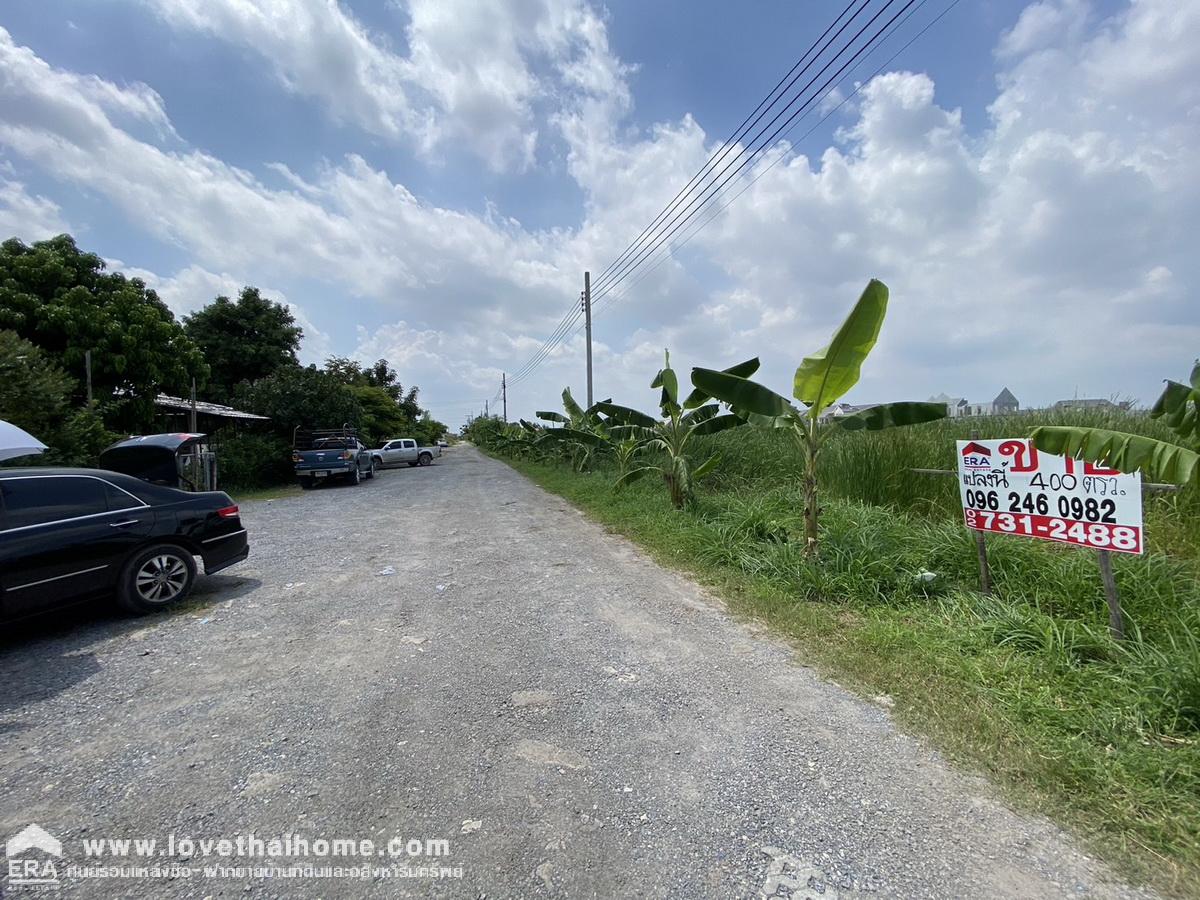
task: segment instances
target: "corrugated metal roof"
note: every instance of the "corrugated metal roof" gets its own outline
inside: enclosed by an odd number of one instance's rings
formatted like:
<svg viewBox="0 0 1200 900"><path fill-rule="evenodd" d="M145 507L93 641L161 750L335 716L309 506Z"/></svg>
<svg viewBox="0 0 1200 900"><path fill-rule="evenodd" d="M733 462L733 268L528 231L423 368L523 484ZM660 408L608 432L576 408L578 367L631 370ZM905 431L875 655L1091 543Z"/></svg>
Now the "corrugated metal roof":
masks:
<svg viewBox="0 0 1200 900"><path fill-rule="evenodd" d="M195 407L198 414L202 414L227 418L264 421L270 420L267 417L238 410L228 406L200 401L196 401ZM190 412L193 404L187 399L161 394L155 398L155 405L162 408Z"/></svg>

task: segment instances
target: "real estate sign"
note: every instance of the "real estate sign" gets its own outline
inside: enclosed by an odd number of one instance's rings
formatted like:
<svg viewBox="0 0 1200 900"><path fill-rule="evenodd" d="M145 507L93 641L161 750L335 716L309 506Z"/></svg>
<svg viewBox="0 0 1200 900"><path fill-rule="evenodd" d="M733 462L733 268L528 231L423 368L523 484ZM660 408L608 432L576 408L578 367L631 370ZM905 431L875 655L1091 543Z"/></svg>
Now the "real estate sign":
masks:
<svg viewBox="0 0 1200 900"><path fill-rule="evenodd" d="M1013 534L1118 552L1139 554L1143 552L1143 530L1140 474L1125 474L1076 459L1040 452L1026 439L957 441L957 451L960 493L967 527L976 530Z"/></svg>

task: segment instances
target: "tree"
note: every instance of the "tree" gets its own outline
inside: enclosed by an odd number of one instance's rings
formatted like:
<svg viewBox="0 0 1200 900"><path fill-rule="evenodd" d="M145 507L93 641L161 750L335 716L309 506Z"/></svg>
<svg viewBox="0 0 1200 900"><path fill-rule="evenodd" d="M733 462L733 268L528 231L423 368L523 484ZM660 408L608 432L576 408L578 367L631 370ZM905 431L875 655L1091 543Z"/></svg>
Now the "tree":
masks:
<svg viewBox="0 0 1200 900"><path fill-rule="evenodd" d="M236 302L221 295L205 307L184 319L185 332L202 352L211 369L205 392L208 399L228 403L240 384L253 382L272 374L281 368L298 366L297 355L303 332L286 306L262 297L257 287L246 286L240 293Z"/></svg>
<svg viewBox="0 0 1200 900"><path fill-rule="evenodd" d="M328 373L313 366L303 367L279 368L275 373L239 389L236 399L239 406L247 410L271 418L271 427L281 436L290 440L295 428L334 428L343 426L360 427L363 412L362 406L350 388Z"/></svg>
<svg viewBox="0 0 1200 900"><path fill-rule="evenodd" d="M12 331L0 330L0 418L26 430L47 445L49 449L35 459L41 464L96 465L98 453L115 438L104 428L97 411L71 407L71 398L77 386L73 379L48 359L47 354Z"/></svg>
<svg viewBox="0 0 1200 900"><path fill-rule="evenodd" d="M369 446L379 446L383 441L403 435L408 437L413 429L413 422L389 394L381 388L363 384L346 386L360 405L362 412L360 419L360 438Z"/></svg>
<svg viewBox="0 0 1200 900"><path fill-rule="evenodd" d="M806 552L815 556L819 536L818 457L825 440L836 430L877 430L935 420L946 416L945 404L904 402L876 405L840 418L823 418L821 414L860 381L861 367L875 345L887 311L888 289L882 282L872 279L828 346L803 359L794 376L793 396L807 407L798 410L786 398L738 374L695 368L691 379L697 389L729 404L735 412L759 426L789 428L805 457L804 485Z"/></svg>
<svg viewBox="0 0 1200 900"><path fill-rule="evenodd" d="M47 358L46 354L30 342L21 338L14 331L2 330L0 334L0 418L25 430L47 443L51 432L56 430L69 407L71 397L76 387L74 379Z"/></svg>
<svg viewBox="0 0 1200 900"><path fill-rule="evenodd" d="M15 238L0 244L0 328L10 329L43 350L49 359L75 378L72 401L82 401L86 390L83 381L86 351L91 350L93 392L113 424L131 428L149 423L158 392L184 393L194 377L202 382L209 373L202 355L162 300L139 279L105 271L105 262L95 254L81 252L69 235L27 245Z"/></svg>
<svg viewBox="0 0 1200 900"><path fill-rule="evenodd" d="M1181 438L1178 444L1143 436L1097 428L1062 426L1039 426L1031 432L1032 443L1040 450L1104 464L1120 471L1130 473L1140 470L1148 479L1180 485L1200 485L1200 360L1196 360L1188 384L1168 380L1164 390L1151 411L1151 418L1161 418Z"/></svg>
<svg viewBox="0 0 1200 900"><path fill-rule="evenodd" d="M406 391L386 359L380 359L369 367L347 357L330 357L325 363L325 371L340 382L351 388L363 404L367 419L363 427L375 440L400 435L411 435L421 440L423 435L432 435L427 439L431 442L446 431L445 426L431 419L427 411L421 409L417 400L419 389L414 386ZM379 396L387 397L391 405L390 410Z"/></svg>

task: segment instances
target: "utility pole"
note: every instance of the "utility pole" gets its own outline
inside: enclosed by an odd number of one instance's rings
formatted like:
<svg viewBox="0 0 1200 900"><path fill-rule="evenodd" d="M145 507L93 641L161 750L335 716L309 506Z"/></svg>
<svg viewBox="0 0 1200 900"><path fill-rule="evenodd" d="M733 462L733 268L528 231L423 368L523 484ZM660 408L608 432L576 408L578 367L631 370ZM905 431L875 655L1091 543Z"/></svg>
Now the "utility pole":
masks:
<svg viewBox="0 0 1200 900"><path fill-rule="evenodd" d="M503 408L503 418L505 423L507 424L507 404L506 381L506 373L502 373L502 386Z"/></svg>
<svg viewBox="0 0 1200 900"><path fill-rule="evenodd" d="M490 401L485 400L485 407L484 414L485 418L490 415L489 406Z"/></svg>
<svg viewBox="0 0 1200 900"><path fill-rule="evenodd" d="M190 430L193 434L197 432L197 411L196 388L196 381L193 376L191 384L190 407Z"/></svg>
<svg viewBox="0 0 1200 900"><path fill-rule="evenodd" d="M587 394L587 404L589 409L593 404L593 375L592 352L592 329L590 272L585 270L584 277L583 308L585 315L586 337Z"/></svg>

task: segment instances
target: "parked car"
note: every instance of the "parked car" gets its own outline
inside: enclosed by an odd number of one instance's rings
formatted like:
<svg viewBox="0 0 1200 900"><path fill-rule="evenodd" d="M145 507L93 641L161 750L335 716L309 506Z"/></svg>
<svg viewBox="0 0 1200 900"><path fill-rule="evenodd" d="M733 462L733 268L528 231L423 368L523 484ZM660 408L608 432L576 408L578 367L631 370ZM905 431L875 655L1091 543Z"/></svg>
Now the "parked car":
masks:
<svg viewBox="0 0 1200 900"><path fill-rule="evenodd" d="M305 431L297 429L294 434L292 459L299 484L304 489L311 489L319 482L339 478L356 485L364 479L373 479L380 465L376 458L357 437L355 429L345 428Z"/></svg>
<svg viewBox="0 0 1200 900"><path fill-rule="evenodd" d="M437 446L431 447L420 447L415 439L393 439L387 441L379 448L372 452L379 466L383 467L394 466L406 463L410 466L426 466L431 465L434 459L441 456L441 448Z"/></svg>
<svg viewBox="0 0 1200 900"><path fill-rule="evenodd" d="M449 445L447 441L443 440L439 440L437 443L437 447L442 448L447 448Z"/></svg>
<svg viewBox="0 0 1200 900"><path fill-rule="evenodd" d="M238 505L224 492L186 492L107 470L55 468L0 468L0 620L17 619L114 591L119 605L131 613L149 613L181 599L190 592L197 572L195 556L201 557L207 575L246 559L249 553L247 533L240 520Z"/></svg>

